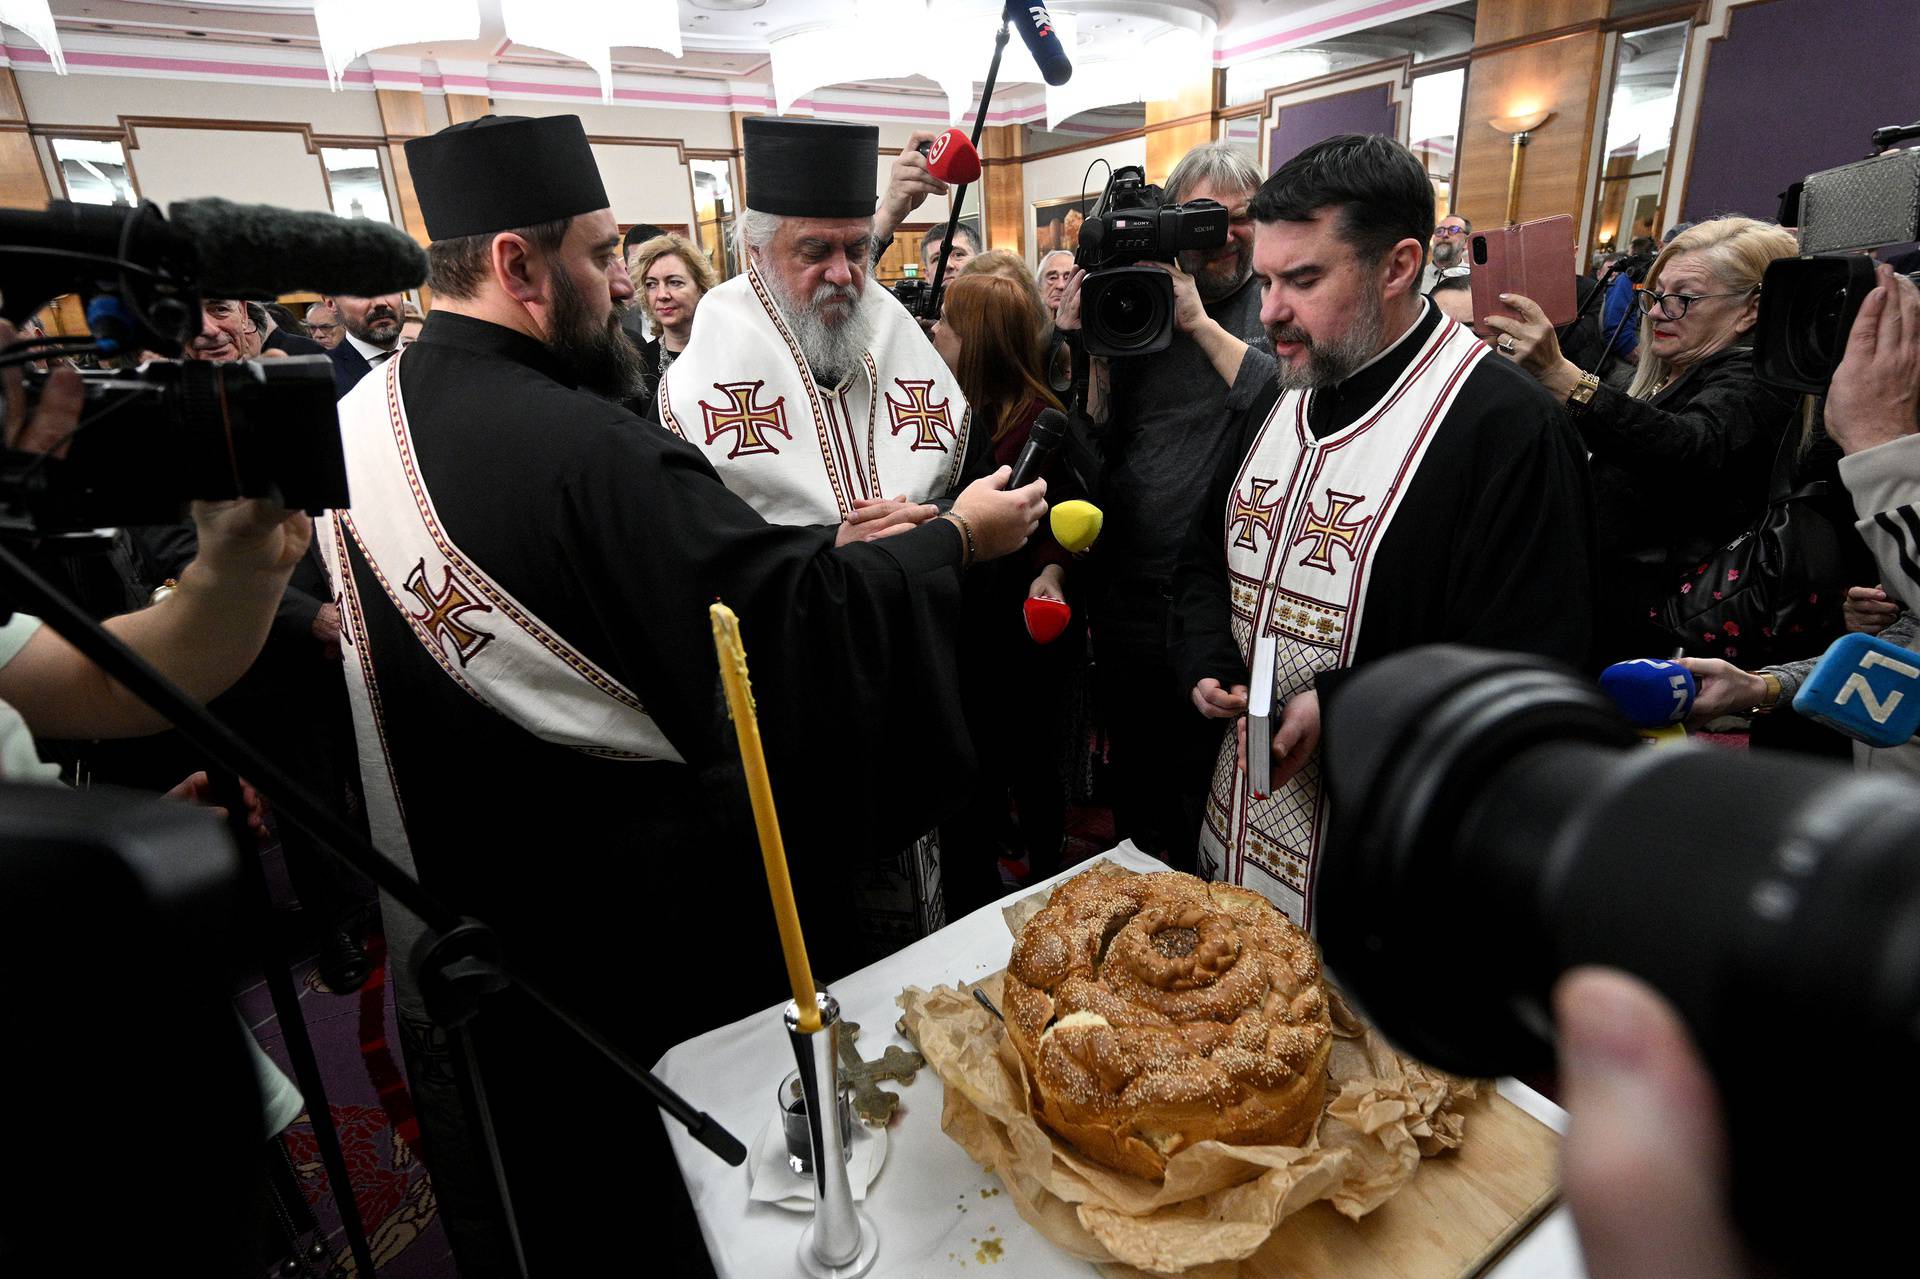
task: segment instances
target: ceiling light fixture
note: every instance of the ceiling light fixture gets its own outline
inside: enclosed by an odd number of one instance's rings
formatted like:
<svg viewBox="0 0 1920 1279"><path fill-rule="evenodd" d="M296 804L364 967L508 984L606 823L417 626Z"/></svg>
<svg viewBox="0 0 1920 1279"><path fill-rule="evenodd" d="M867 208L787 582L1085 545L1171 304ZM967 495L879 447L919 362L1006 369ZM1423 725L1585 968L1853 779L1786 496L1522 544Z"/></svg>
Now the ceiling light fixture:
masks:
<svg viewBox="0 0 1920 1279"><path fill-rule="evenodd" d="M480 37L481 23L478 0L411 0L401 5L388 0L314 0L314 17L331 86L337 92L349 64L371 51L401 45L426 43L439 40L472 40Z"/></svg>

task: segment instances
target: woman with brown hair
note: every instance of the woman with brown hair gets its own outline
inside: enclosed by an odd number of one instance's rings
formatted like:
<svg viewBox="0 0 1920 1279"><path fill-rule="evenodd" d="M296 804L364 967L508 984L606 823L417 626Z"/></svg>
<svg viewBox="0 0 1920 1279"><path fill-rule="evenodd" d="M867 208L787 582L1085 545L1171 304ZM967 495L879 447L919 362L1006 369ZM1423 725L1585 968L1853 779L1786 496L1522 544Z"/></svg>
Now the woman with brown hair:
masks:
<svg viewBox="0 0 1920 1279"><path fill-rule="evenodd" d="M1023 552L977 567L969 576L961 679L980 768L975 792L962 815L942 828L943 863L951 918L1000 895L996 862L1002 854L1026 863L1033 878L1058 871L1064 839L1065 795L1061 757L1065 744L1066 690L1083 650L1084 628L1078 618L1052 643L1038 644L1026 629L1024 607L1029 596L1065 602L1068 555L1042 523ZM990 437L993 467L1014 463L1041 411L1064 408L1046 383L1043 318L1032 284L993 270L967 270L951 283L931 339L966 393L974 429ZM1077 496L1058 456L1043 472L1053 502Z"/></svg>

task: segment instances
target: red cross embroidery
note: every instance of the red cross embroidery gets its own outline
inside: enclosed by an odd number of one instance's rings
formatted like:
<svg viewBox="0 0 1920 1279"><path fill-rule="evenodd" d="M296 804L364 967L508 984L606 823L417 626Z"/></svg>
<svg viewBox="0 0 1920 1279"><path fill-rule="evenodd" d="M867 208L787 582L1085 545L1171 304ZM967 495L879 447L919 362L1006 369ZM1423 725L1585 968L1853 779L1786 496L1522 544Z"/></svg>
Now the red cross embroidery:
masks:
<svg viewBox="0 0 1920 1279"><path fill-rule="evenodd" d="M917 432L911 447L913 451L932 449L947 452L946 446L939 441L938 432L944 431L951 437L958 438L949 413L949 402L946 398L935 404L930 403L930 392L934 383L932 379L908 381L896 378L895 382L908 396L907 402L897 401L890 392L885 395L891 421L891 434L896 435L911 425Z"/></svg>
<svg viewBox="0 0 1920 1279"><path fill-rule="evenodd" d="M491 607L472 598L454 576L451 566L443 565L443 583L440 591L434 592L427 584L423 558L410 573L405 583L406 589L422 603L425 612L409 615L437 640L450 643L463 668L493 637L462 622L462 615L470 612L490 613Z"/></svg>
<svg viewBox="0 0 1920 1279"><path fill-rule="evenodd" d="M1343 523L1343 519L1352 508L1366 500L1364 496L1344 494L1327 489L1327 514L1319 515L1310 504L1307 513L1307 521L1292 544L1296 546L1305 541L1316 540L1318 545L1298 563L1303 567L1312 567L1332 573L1336 572L1331 556L1331 548L1337 544L1354 560L1357 541L1374 517L1369 516L1351 523Z"/></svg>
<svg viewBox="0 0 1920 1279"><path fill-rule="evenodd" d="M1228 530L1233 536L1233 545L1252 551L1259 551L1256 529L1262 530L1272 539L1280 501L1276 496L1270 503L1263 500L1277 481L1255 477L1251 479L1248 497L1243 498L1236 492Z"/></svg>
<svg viewBox="0 0 1920 1279"><path fill-rule="evenodd" d="M698 403L703 412L706 443L710 445L728 431L738 432L736 439L727 457L731 459L754 454L778 454L776 448L762 431L776 431L791 440L791 434L785 422L783 396L766 405L756 406L753 402L765 382L761 380L713 385L730 400L727 406L713 406L702 400Z"/></svg>

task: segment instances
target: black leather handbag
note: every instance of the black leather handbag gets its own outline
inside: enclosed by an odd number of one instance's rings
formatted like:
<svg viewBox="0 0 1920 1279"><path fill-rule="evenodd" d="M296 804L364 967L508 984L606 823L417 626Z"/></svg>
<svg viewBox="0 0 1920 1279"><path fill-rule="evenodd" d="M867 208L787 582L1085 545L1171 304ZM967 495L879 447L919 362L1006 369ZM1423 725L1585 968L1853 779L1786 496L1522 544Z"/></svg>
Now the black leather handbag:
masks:
<svg viewBox="0 0 1920 1279"><path fill-rule="evenodd" d="M1668 633L1689 656L1722 658L1747 669L1807 654L1840 630L1845 574L1840 531L1825 509L1839 497L1824 480L1791 488L1794 432L1788 431L1775 457L1769 504L1753 526L1682 574L1677 586L1650 614L1650 619Z"/></svg>

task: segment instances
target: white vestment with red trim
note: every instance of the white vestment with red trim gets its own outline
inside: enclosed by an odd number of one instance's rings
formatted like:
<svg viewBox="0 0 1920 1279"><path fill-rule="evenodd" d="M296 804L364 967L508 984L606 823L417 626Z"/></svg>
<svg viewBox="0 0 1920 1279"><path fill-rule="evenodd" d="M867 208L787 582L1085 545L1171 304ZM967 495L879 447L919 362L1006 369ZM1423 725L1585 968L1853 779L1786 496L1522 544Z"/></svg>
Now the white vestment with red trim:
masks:
<svg viewBox="0 0 1920 1279"><path fill-rule="evenodd" d="M727 486L773 524L837 524L851 513L854 499L901 496L925 503L949 493L960 475L970 425L967 404L954 375L900 303L870 279L858 305L871 324L872 344L836 388L819 386L763 277L752 267L702 297L688 346L665 373L656 401L663 426L702 450Z"/></svg>
<svg viewBox="0 0 1920 1279"><path fill-rule="evenodd" d="M1463 327L1446 320L1436 327L1386 393L1352 423L1320 440L1308 426L1309 391L1282 393L1238 469L1224 522L1232 633L1249 668L1255 632L1276 636L1275 732L1284 700L1311 688L1317 673L1350 664L1364 619L1373 558L1418 467L1467 375L1490 350ZM1236 736L1229 732L1216 765L1206 801L1200 848L1203 873L1259 891L1296 922L1311 927L1311 888L1321 846L1324 811L1318 754L1273 794L1255 795L1237 761Z"/></svg>

